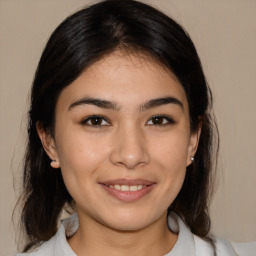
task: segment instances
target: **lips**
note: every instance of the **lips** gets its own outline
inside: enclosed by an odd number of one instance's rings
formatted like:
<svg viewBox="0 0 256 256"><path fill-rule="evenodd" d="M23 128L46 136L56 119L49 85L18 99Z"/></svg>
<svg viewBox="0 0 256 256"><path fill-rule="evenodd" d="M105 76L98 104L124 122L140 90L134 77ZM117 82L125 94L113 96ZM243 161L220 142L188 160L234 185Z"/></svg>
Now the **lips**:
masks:
<svg viewBox="0 0 256 256"><path fill-rule="evenodd" d="M143 188L147 187L147 185L130 185L132 186L125 185L121 185L118 184L114 185L110 185L107 187L112 188L116 189L114 190L129 191L137 191L142 189Z"/></svg>
<svg viewBox="0 0 256 256"><path fill-rule="evenodd" d="M115 180L112 180L106 181L99 183L106 192L113 197L121 201L126 202L133 202L139 200L148 194L153 188L155 184L155 182L150 181L142 179L119 179Z"/></svg>
<svg viewBox="0 0 256 256"><path fill-rule="evenodd" d="M117 180L112 180L100 182L100 183L108 186L111 185L117 185L115 184L122 185L126 185L130 186L135 185L150 185L156 183L154 182L142 179L115 179Z"/></svg>

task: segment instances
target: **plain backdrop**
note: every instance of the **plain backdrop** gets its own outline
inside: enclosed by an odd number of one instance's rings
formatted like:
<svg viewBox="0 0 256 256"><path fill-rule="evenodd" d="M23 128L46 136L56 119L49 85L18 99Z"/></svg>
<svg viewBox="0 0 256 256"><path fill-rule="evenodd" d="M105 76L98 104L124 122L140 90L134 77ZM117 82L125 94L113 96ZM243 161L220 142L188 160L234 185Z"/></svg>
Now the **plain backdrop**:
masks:
<svg viewBox="0 0 256 256"><path fill-rule="evenodd" d="M191 36L199 52L208 81L213 91L214 97L215 111L220 131L219 186L211 207L211 212L214 234L236 241L256 241L256 170L255 166L256 152L256 61L256 0L149 0L144 2L149 3L170 15L183 25ZM28 94L37 64L44 46L51 33L64 18L83 6L97 1L75 0L0 0L0 167L0 233L0 255L11 255L16 251L15 238L19 231L12 225L12 212L19 192L20 172L21 161L24 151L26 136L26 118Z"/></svg>

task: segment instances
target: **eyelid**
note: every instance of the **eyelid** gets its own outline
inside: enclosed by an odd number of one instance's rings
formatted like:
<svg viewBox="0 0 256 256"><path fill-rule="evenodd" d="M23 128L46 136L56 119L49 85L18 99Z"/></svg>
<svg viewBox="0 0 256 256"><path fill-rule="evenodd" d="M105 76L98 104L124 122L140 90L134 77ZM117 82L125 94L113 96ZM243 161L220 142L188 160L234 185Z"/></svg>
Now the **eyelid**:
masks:
<svg viewBox="0 0 256 256"><path fill-rule="evenodd" d="M176 122L173 118L167 115L163 115L159 114L157 115L155 115L150 118L147 122L147 123L151 120L156 117L160 117L165 119L169 122L162 124L150 124L148 125L157 126L162 126L169 125L177 123Z"/></svg>
<svg viewBox="0 0 256 256"><path fill-rule="evenodd" d="M91 115L89 116L88 116L84 118L83 119L80 123L85 126L87 126L95 128L100 128L106 126L110 126L111 124L109 120L105 116L99 115ZM100 118L107 122L109 124L105 125L107 124L101 125L96 125L88 124L87 122L91 119L93 118Z"/></svg>
<svg viewBox="0 0 256 256"><path fill-rule="evenodd" d="M80 122L80 123L85 126L91 127L94 128L101 128L112 125L108 118L104 117L106 116L98 115L91 115L86 117ZM147 122L146 125L155 126L164 126L169 125L177 123L176 122L173 118L167 115L161 114L160 114L152 116ZM94 124L89 124L86 122L93 118L100 118L109 124L98 124L92 125ZM152 121L153 118L157 118L157 117L165 119L165 123L161 124L157 124L151 123L153 124L148 124L149 121Z"/></svg>

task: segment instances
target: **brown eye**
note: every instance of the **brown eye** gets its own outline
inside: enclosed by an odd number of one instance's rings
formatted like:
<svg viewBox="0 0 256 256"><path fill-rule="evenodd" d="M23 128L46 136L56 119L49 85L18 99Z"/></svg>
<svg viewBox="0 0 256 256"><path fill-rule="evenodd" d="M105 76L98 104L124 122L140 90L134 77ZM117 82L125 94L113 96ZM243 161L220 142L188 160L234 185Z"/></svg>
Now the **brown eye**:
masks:
<svg viewBox="0 0 256 256"><path fill-rule="evenodd" d="M103 118L101 117L92 117L91 120L91 125L102 125Z"/></svg>
<svg viewBox="0 0 256 256"><path fill-rule="evenodd" d="M94 115L96 116L92 116L88 118L83 121L82 122L83 125L92 126L106 126L110 125L108 121L103 117L102 116L98 116Z"/></svg>
<svg viewBox="0 0 256 256"><path fill-rule="evenodd" d="M147 123L147 125L157 125L155 126L159 125L159 126L163 125L174 124L175 122L172 118L162 115L156 115L158 116L153 116Z"/></svg>
<svg viewBox="0 0 256 256"><path fill-rule="evenodd" d="M161 116L157 116L152 118L152 123L156 125L158 125L163 124L164 118Z"/></svg>

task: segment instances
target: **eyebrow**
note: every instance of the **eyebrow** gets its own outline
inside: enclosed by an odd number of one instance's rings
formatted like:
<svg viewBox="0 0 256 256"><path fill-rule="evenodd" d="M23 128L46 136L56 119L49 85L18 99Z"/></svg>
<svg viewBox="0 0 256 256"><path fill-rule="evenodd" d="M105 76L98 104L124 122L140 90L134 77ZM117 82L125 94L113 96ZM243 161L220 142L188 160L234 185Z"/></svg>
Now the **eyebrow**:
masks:
<svg viewBox="0 0 256 256"><path fill-rule="evenodd" d="M83 98L78 100L74 102L69 106L68 111L72 109L77 106L86 105L93 105L101 108L115 110L117 111L121 109L120 108L116 102L95 98L91 98L85 97ZM144 111L153 108L163 105L169 104L173 104L178 105L183 111L184 107L182 103L179 99L171 96L167 96L169 97L164 97L160 98L152 99L140 105L139 108L140 111Z"/></svg>
<svg viewBox="0 0 256 256"><path fill-rule="evenodd" d="M116 102L109 101L101 99L94 98L90 98L84 97L86 98L83 98L74 102L69 106L68 110L70 110L75 107L77 106L84 105L93 105L102 108L106 109L119 110L119 107L118 107Z"/></svg>
<svg viewBox="0 0 256 256"><path fill-rule="evenodd" d="M163 105L170 104L175 104L179 106L183 111L184 107L181 101L175 97L169 96L167 97L152 99L147 102L143 103L140 107L140 111L144 111L153 108Z"/></svg>

